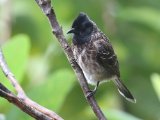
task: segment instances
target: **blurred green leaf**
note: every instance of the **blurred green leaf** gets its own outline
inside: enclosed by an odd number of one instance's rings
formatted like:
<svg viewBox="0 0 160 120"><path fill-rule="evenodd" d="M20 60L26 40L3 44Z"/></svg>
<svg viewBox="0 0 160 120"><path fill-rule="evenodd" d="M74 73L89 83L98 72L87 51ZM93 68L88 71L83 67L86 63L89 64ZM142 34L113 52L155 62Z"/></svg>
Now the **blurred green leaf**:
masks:
<svg viewBox="0 0 160 120"><path fill-rule="evenodd" d="M153 87L154 88L157 95L160 101L160 75L156 73L155 73L151 75L151 80Z"/></svg>
<svg viewBox="0 0 160 120"><path fill-rule="evenodd" d="M157 31L158 32L160 32L160 11L158 11L155 9L146 7L142 7L138 8L136 7L134 8L130 7L125 9L120 10L118 14L118 18L120 18L122 20L134 22L140 23L145 25Z"/></svg>
<svg viewBox="0 0 160 120"><path fill-rule="evenodd" d="M36 102L40 104L45 107L57 112L60 109L64 102L66 97L72 88L74 84L75 79L74 74L71 70L66 69L63 69L59 70L50 75L50 77L46 80L44 81L46 82L40 85L38 84L36 87L36 82L34 87L29 89L29 90L27 93L28 96ZM22 115L22 111L18 110L20 109L15 109L15 106L13 106L10 110L10 111L7 116L7 119L21 120L22 119L30 120L34 119L28 116L28 115L24 113Z"/></svg>
<svg viewBox="0 0 160 120"><path fill-rule="evenodd" d="M6 61L8 65L8 66L13 74L14 74L20 84L22 82L22 78L24 74L27 63L27 61L29 54L30 45L28 36L24 35L18 35L14 37L9 41L3 45L2 46L2 50ZM6 86L6 87L12 91L14 90L13 86L11 84L4 75L1 69L0 72L0 82ZM3 99L0 99L1 106L0 104L1 109L2 108L5 107L6 104L4 104L8 101L1 101Z"/></svg>
<svg viewBox="0 0 160 120"><path fill-rule="evenodd" d="M18 35L14 37L9 41L2 46L2 50L6 61L8 65L8 66L13 74L14 74L18 81L21 82L22 80L27 63L27 61L29 54L30 45L28 36L24 35ZM4 75L1 74L3 74L1 70L0 74L1 78L0 76L0 81L4 84L10 89L9 86L10 86L10 82L8 86L8 81L6 85L6 82L7 81Z"/></svg>
<svg viewBox="0 0 160 120"><path fill-rule="evenodd" d="M63 104L64 101L69 92L72 88L74 84L73 83L75 78L73 72L67 69L61 69L52 74L45 82L45 83L36 87L30 89L32 90L29 93L30 97L34 99L38 102L42 104L48 108L48 107L55 110L53 111L59 111L59 110Z"/></svg>
<svg viewBox="0 0 160 120"><path fill-rule="evenodd" d="M123 111L117 110L108 110L103 112L107 113L106 114L107 117L108 115L108 119L111 120L142 120L130 114Z"/></svg>
<svg viewBox="0 0 160 120"><path fill-rule="evenodd" d="M126 112L119 109L115 109L111 108L112 109L106 109L108 110L103 109L103 112L108 119L111 120L143 120L139 118L138 118L135 116L131 114ZM91 119L91 115L92 117L93 118L90 120L94 120L93 119L95 120L95 119L94 115L93 117L91 113L92 112L88 112L87 114L89 119L90 117ZM89 107L87 108L88 110L86 111L91 111Z"/></svg>

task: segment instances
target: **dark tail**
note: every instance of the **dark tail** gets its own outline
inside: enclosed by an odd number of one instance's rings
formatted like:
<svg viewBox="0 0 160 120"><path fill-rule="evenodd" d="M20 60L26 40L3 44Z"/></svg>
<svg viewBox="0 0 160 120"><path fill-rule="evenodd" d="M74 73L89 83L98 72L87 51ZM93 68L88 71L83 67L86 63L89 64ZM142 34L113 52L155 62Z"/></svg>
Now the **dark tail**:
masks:
<svg viewBox="0 0 160 120"><path fill-rule="evenodd" d="M133 103L136 103L136 100L127 88L122 82L120 79L115 79L114 82L115 84L118 88L119 93L127 100Z"/></svg>

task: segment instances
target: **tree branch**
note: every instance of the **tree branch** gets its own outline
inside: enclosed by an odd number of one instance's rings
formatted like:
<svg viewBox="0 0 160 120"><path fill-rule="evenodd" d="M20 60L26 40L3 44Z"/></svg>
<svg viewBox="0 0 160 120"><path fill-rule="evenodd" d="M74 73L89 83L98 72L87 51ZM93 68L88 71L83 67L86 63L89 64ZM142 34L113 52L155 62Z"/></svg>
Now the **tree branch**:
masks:
<svg viewBox="0 0 160 120"><path fill-rule="evenodd" d="M38 120L63 120L62 118L57 115L57 114L50 110L42 106L41 106L27 97L21 86L19 84L13 74L8 67L4 58L1 48L0 49L0 66L3 72L10 82L11 82L17 93L17 95L14 94L9 90L2 84L0 82L0 96L6 99L10 102L17 106L19 108L23 111L28 114L34 118Z"/></svg>
<svg viewBox="0 0 160 120"><path fill-rule="evenodd" d="M97 103L94 97L95 96L87 97L86 97L88 92L89 90L90 92L90 90L87 83L82 71L78 64L76 62L74 58L73 53L71 49L71 48L67 42L66 38L64 37L62 29L59 24L56 18L56 15L54 10L51 5L51 0L35 0L44 13L47 17L49 21L52 28L52 32L56 37L64 51L77 77L84 94L87 100L93 110L95 114L99 120L106 120L106 119L100 108Z"/></svg>

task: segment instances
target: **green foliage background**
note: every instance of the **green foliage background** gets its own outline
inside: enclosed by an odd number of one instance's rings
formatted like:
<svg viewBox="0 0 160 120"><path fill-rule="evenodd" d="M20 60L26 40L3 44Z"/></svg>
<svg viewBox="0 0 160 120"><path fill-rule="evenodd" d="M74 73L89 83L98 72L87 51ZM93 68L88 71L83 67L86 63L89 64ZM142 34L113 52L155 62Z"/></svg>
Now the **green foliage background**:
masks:
<svg viewBox="0 0 160 120"><path fill-rule="evenodd" d="M66 37L71 44L71 36L66 34L68 29L69 30L74 19L81 11L86 12L90 17L109 38L117 54L120 64L121 76L125 83L135 96L137 100L136 104L129 103L120 96L112 82L106 84L102 84L95 96L100 106L109 120L138 120L142 119L147 120L159 120L160 116L160 88L159 90L160 82L160 13L160 7L159 0L137 0L133 1L121 0L54 0L53 3L57 18L63 29ZM73 71L70 66L59 44L51 32L51 29L48 21L37 5L34 0L11 0L11 14L12 18L11 23L11 31L12 31L10 40L8 40L1 46L8 64L12 71L23 87L29 97L44 106L56 112L66 120L96 120L96 119L85 99ZM33 120L33 119L0 97L0 120L2 115L7 120ZM6 85L9 89L14 90L1 71L0 76L0 82Z"/></svg>

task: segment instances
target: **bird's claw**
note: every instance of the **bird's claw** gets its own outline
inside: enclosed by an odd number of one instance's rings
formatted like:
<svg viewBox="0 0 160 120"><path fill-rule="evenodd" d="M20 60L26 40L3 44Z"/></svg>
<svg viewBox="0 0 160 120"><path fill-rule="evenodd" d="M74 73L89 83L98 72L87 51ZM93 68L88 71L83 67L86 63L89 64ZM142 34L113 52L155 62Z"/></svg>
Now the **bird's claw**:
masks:
<svg viewBox="0 0 160 120"><path fill-rule="evenodd" d="M88 98L92 96L96 93L96 90L91 90L87 92L87 96L86 97Z"/></svg>
<svg viewBox="0 0 160 120"><path fill-rule="evenodd" d="M93 90L89 90L86 97L88 98L94 95L96 92L100 82L97 82L97 83L94 89Z"/></svg>

